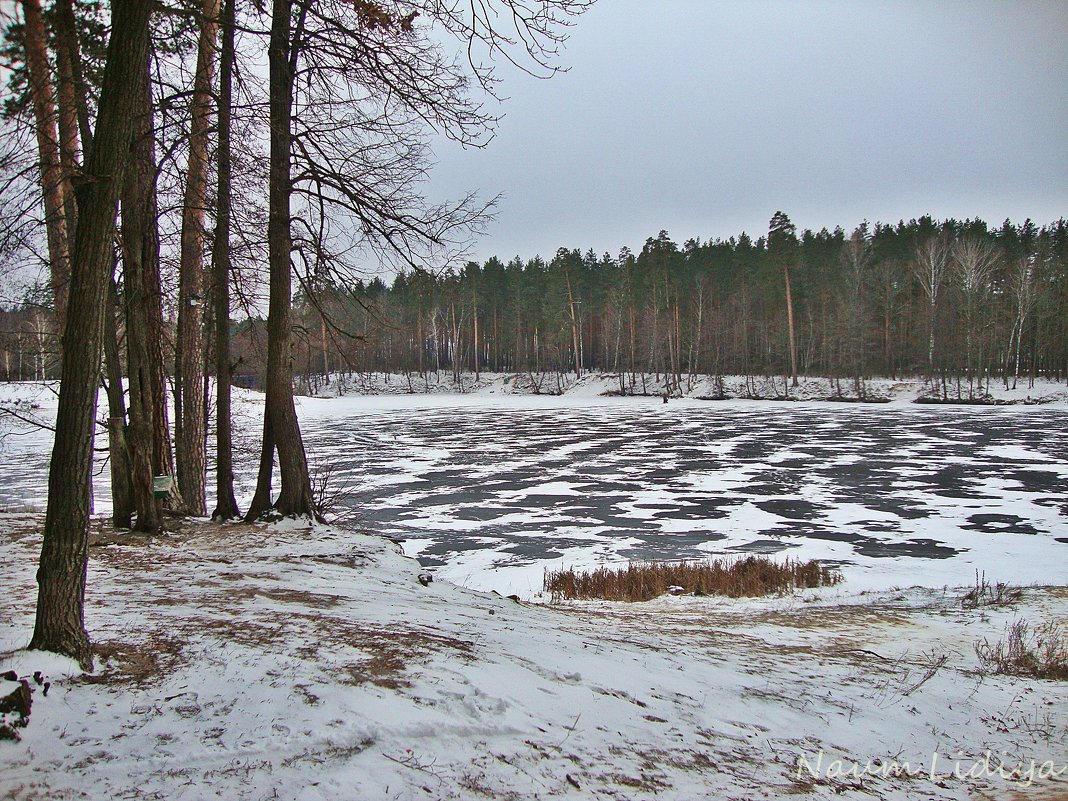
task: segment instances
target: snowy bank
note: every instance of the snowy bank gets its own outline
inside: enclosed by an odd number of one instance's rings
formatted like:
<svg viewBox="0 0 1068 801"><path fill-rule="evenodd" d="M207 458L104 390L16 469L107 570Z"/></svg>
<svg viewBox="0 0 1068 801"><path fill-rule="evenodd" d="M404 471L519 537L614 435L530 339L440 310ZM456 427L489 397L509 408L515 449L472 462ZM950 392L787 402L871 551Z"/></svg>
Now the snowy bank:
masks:
<svg viewBox="0 0 1068 801"><path fill-rule="evenodd" d="M301 381L303 393L315 397L343 397L347 395L422 395L459 394L489 396L500 395L559 395L575 398L612 395L635 396L663 396L709 400L766 400L889 403L939 402L969 404L1068 405L1068 384L1044 378L1009 380L1009 387L1000 379L985 379L981 387L962 378L931 382L921 377L865 379L857 385L853 380L815 376L799 378L799 387L791 387L789 379L781 376L734 376L682 375L680 379L669 375L588 372L577 378L573 373L482 373L478 374L429 371L425 373L349 373Z"/></svg>
<svg viewBox="0 0 1068 801"><path fill-rule="evenodd" d="M1016 608L962 609L959 591L920 589L861 594L838 588L748 602L674 596L639 605L586 604L551 609L437 582L421 585L416 564L388 541L336 528L188 525L157 540L101 532L90 551L86 622L100 654L95 674L79 675L62 659L21 650L32 629L41 517L8 514L0 519L0 575L5 576L0 670L45 671L54 682L47 698L38 693L21 742L0 742L0 796L16 799L119 798L224 799L691 799L768 797L885 799L1052 798L1067 785L1036 774L1063 767L1068 739L1068 684L983 674L974 652L977 639L999 639L1013 619L1068 621L1068 591L1030 587ZM997 759L1022 771L1012 781L990 775ZM909 762L915 775L894 777L888 762Z"/></svg>

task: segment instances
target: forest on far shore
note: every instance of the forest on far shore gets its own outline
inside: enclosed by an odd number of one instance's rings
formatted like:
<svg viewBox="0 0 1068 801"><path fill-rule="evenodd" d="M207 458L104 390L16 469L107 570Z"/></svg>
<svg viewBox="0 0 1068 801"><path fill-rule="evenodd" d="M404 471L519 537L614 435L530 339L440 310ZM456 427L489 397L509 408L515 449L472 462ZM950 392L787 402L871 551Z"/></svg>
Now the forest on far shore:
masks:
<svg viewBox="0 0 1068 801"><path fill-rule="evenodd" d="M625 248L615 255L561 248L550 260L493 259L438 273L406 272L387 282L307 285L295 300L295 371L312 387L334 372L584 372L593 370L668 375L819 375L860 381L871 376L925 375L962 378L977 392L992 378L1014 380L1021 376L1068 377L1068 226L1064 219L1040 228L1029 221L992 228L981 220L939 222L927 216L894 225L863 225L848 235L843 229L798 232L781 211L772 218L768 235L676 243L663 230L636 254ZM262 374L262 320L241 322L237 341L244 363L236 371L252 379Z"/></svg>
<svg viewBox="0 0 1068 801"><path fill-rule="evenodd" d="M304 281L294 301L294 371L307 389L338 372L584 372L593 370L667 375L821 375L862 381L869 376L929 375L963 378L978 392L988 380L1043 375L1060 379L1068 374L1068 227L1064 219L1040 228L1030 221L991 228L983 220L937 221L927 216L894 225L863 225L848 235L842 228L798 231L781 211L771 219L768 235L676 243L663 230L635 254L625 247L616 255L562 248L550 259L491 259L450 270L401 272L388 284L380 278L343 285L334 280ZM55 376L47 313L29 304L4 312L1 368L6 379ZM266 320L253 316L234 323L235 380L251 387L263 386Z"/></svg>

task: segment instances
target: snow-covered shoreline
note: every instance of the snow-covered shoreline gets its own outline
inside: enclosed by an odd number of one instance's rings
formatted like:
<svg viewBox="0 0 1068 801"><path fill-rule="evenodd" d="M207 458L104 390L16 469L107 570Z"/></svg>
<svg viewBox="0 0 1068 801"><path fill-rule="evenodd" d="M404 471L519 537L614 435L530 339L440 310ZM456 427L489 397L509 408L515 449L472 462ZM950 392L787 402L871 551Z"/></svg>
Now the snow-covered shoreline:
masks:
<svg viewBox="0 0 1068 801"><path fill-rule="evenodd" d="M37 692L30 724L19 743L0 743L0 795L16 799L163 797L170 799L651 798L682 799L767 797L889 799L1054 798L1066 783L1018 775L1019 782L966 772L989 754L1007 765L1062 767L1068 735L1068 684L982 674L974 642L999 639L1012 619L1068 621L1068 597L1063 588L1029 588L1016 608L962 609L961 590L906 589L861 594L840 587L747 601L672 596L641 605L587 603L549 609L435 581L425 588L416 580L417 566L387 541L329 527L189 525L157 541L104 534L91 549L87 624L102 653L95 675L80 677L63 659L22 650L32 626L40 516L5 515L0 526L0 572L5 578L0 670L43 671L55 682L46 698ZM935 754L936 774L882 778L877 767L893 761L929 766Z"/></svg>
<svg viewBox="0 0 1068 801"><path fill-rule="evenodd" d="M1007 388L1001 379L985 379L981 390L964 380L947 379L945 386L921 377L891 378L877 377L863 380L859 394L852 380L814 376L799 378L799 387L793 388L783 376L682 376L681 381L665 375L588 372L578 378L573 373L482 373L477 377L471 373L454 374L445 370L422 373L350 373L331 376L328 384L320 377L313 385L305 381L305 394L315 397L398 395L553 396L575 399L604 396L685 398L712 401L789 401L842 403L940 403L967 405L1045 405L1068 406L1068 384L1041 377L1032 381L1023 376Z"/></svg>

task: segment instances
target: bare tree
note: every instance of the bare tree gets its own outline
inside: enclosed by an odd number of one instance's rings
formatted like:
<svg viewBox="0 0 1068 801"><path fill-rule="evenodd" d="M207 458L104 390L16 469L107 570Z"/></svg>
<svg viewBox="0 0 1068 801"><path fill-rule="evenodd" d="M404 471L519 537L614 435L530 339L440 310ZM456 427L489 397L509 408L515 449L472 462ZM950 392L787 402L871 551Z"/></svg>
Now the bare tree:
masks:
<svg viewBox="0 0 1068 801"><path fill-rule="evenodd" d="M270 80L270 162L268 241L270 277L267 372L263 438L257 489L248 514L251 518L263 514L269 505L273 454L277 448L280 464L281 492L273 507L283 516L316 516L308 467L293 398L291 310L292 283L291 252L292 133L294 77L300 52L293 44L293 17L295 8L293 0L274 0L268 57ZM309 0L296 5L298 42L302 39Z"/></svg>
<svg viewBox="0 0 1068 801"><path fill-rule="evenodd" d="M589 4L583 0L552 0L532 6L513 0L469 5L465 3L274 0L269 48L271 165L268 236L271 283L268 325L267 394L257 490L247 515L257 517L269 509L274 450L278 452L282 488L273 508L282 515L316 514L292 393L291 254L296 252L306 266L342 272L343 255L361 249L393 264L425 269L448 262L462 253L471 232L485 220L490 206L469 196L452 205L429 205L416 189L427 168L426 132L428 125L465 144L485 144L495 119L468 96L468 77L429 34L431 24L439 26L471 46L481 43L490 53L512 59L514 50L531 55L535 65L545 64L562 38L556 27ZM492 87L492 72L471 60L472 72L483 87ZM498 13L515 27L515 38L499 29Z"/></svg>
<svg viewBox="0 0 1068 801"><path fill-rule="evenodd" d="M936 339L937 307L939 297L946 279L949 266L951 243L949 236L944 232L930 236L918 246L913 262L913 271L926 297L928 330L927 367L929 377L934 375L934 358Z"/></svg>
<svg viewBox="0 0 1068 801"><path fill-rule="evenodd" d="M63 358L55 440L50 467L48 501L38 579L39 589L35 627L29 647L68 655L87 668L93 664L90 643L84 624L84 604L91 491L92 448L103 330L113 258L114 226L125 161L133 132L135 88L147 56L149 0L112 0L112 23L94 140L85 168L86 180L78 189L79 218L71 261L71 294L80 301L70 307L63 339Z"/></svg>
<svg viewBox="0 0 1068 801"><path fill-rule="evenodd" d="M841 257L844 281L839 300L844 324L843 339L840 345L848 355L850 372L853 380L855 394L859 397L864 397L864 378L866 371L866 349L864 319L865 292L868 272L871 262L871 242L865 224L857 228L843 246Z"/></svg>
<svg viewBox="0 0 1068 801"><path fill-rule="evenodd" d="M1009 343L1009 350L1013 355L1013 374L1012 388L1015 390L1020 371L1023 332L1037 300L1037 285L1035 274L1033 257L1027 256L1019 259L1014 266L1009 278L1009 291L1013 306L1013 320ZM1006 371L1006 387L1008 387L1008 376Z"/></svg>
<svg viewBox="0 0 1068 801"><path fill-rule="evenodd" d="M987 238L974 235L967 235L955 243L952 249L952 260L964 299L964 318L966 345L966 362L965 367L968 378L970 393L974 391L973 383L978 373L979 391L982 392L981 353L976 361L976 339L984 326L980 319L983 302L989 292L991 277L997 262L997 252L994 246Z"/></svg>
<svg viewBox="0 0 1068 801"><path fill-rule="evenodd" d="M155 138L149 66L147 57L133 87L135 132L128 153L128 163L122 195L122 222L121 237L127 331L127 355L130 392L128 442L131 453L132 484L138 531L157 532L163 528L162 502L154 496L153 483L154 476L173 476L163 352L162 290L160 276L160 250L156 180ZM171 505L180 506L176 486L171 486Z"/></svg>

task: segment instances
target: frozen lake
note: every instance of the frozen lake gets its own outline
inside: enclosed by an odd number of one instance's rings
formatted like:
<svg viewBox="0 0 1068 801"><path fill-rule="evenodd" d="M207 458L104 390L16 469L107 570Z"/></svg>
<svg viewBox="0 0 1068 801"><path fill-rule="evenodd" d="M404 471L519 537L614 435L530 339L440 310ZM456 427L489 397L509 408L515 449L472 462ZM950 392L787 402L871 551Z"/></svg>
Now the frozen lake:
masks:
<svg viewBox="0 0 1068 801"><path fill-rule="evenodd" d="M358 524L370 532L404 540L404 549L448 580L473 587L529 596L539 592L545 567L751 552L823 559L842 565L849 588L972 583L977 569L993 580L1068 584L1068 408L1054 407L954 407L678 400L664 406L659 399L477 395L414 395L299 400L299 412L311 463L333 465L333 484L350 487ZM0 508L43 508L51 434L38 431L8 436L0 445ZM252 496L263 396L237 392L240 503ZM100 463L96 480L97 511L109 509L108 470ZM41 404L41 415L54 415L54 396L27 388Z"/></svg>
<svg viewBox="0 0 1068 801"><path fill-rule="evenodd" d="M545 566L752 552L826 559L842 565L852 586L970 584L977 568L992 579L1063 584L1068 578L1068 414L1064 409L677 401L663 406L657 399L439 398L368 398L317 402L302 411L309 453L334 464L340 479L358 488L350 500L367 530L405 540L405 550L456 583L529 595L539 590Z"/></svg>

